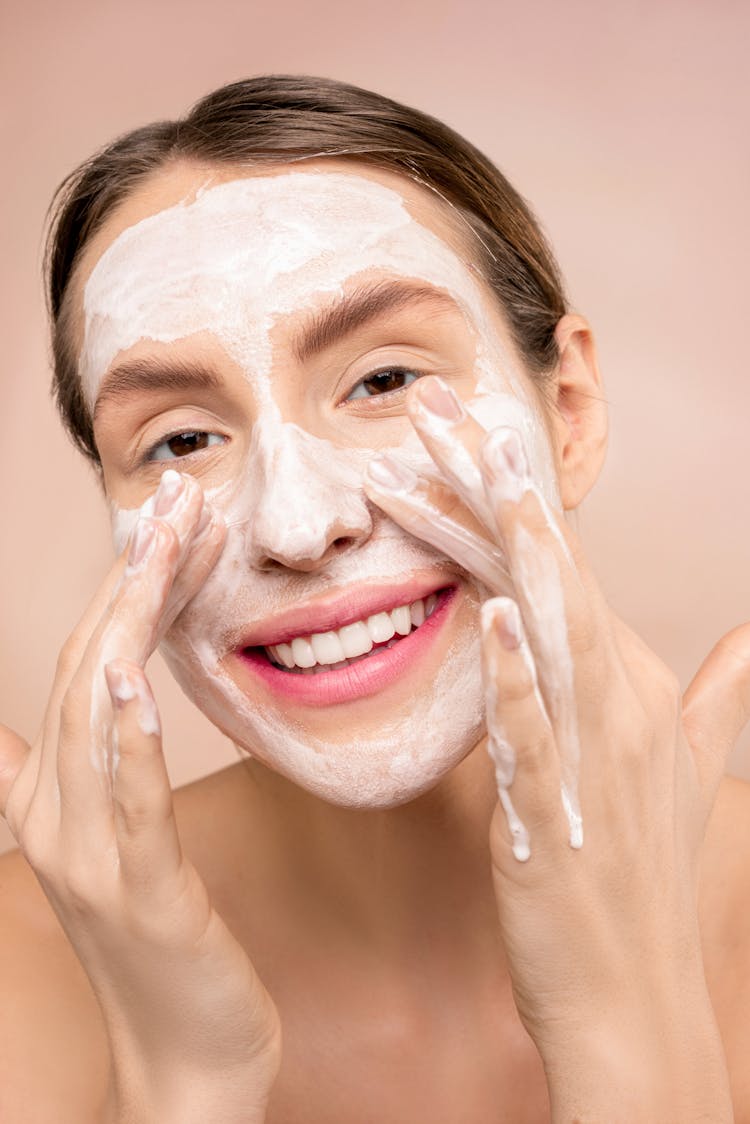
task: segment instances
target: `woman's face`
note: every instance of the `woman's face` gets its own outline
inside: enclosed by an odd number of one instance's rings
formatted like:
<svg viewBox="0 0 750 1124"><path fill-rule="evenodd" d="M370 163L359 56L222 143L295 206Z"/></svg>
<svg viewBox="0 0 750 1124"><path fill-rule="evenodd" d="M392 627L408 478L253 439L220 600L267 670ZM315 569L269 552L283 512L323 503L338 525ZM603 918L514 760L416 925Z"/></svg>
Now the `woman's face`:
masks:
<svg viewBox="0 0 750 1124"><path fill-rule="evenodd" d="M477 609L483 592L462 568L395 525L367 499L363 487L364 468L375 451L394 450L418 469L429 461L405 413L405 389L422 374L440 374L484 425L511 424L520 430L541 489L556 503L554 468L538 401L517 357L501 311L469 262L468 242L446 204L398 175L326 159L249 176L186 165L160 172L126 200L90 243L81 264L76 289L80 376L94 417L116 542L120 548L166 467L193 474L228 523L227 546L203 588L177 618L163 645L164 654L183 689L238 745L306 789L340 805L371 807L400 804L429 789L473 748L484 730Z"/></svg>

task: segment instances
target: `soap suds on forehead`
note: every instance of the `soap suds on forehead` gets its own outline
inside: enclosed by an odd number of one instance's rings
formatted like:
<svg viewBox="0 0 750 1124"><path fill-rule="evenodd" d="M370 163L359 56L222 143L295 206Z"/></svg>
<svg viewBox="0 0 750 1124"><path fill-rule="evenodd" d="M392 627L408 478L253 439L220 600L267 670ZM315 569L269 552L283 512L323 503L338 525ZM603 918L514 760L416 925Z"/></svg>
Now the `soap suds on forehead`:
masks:
<svg viewBox="0 0 750 1124"><path fill-rule="evenodd" d="M461 311L474 347L475 392L465 405L484 426L511 425L521 432L537 481L551 503L557 502L554 470L546 434L517 361L501 338L478 280L450 246L413 217L400 193L366 176L333 172L297 172L240 179L213 186L126 229L102 254L84 289L85 328L79 368L89 403L94 401L102 377L119 354L146 340L166 344L203 332L211 332L251 383L255 406L253 436L240 471L207 494L228 521L227 546L206 584L178 618L164 645L166 658L182 686L212 720L241 745L324 798L351 805L386 804L412 798L456 764L481 736L484 708L479 655L478 602L483 592L476 582L466 584L467 602L473 604L434 677L416 682L406 701L370 725L341 732L332 716L329 736L301 727L280 704L254 703L226 670L225 659L248 625L328 590L409 578L418 571L443 566L448 577L457 569L445 556L396 527L367 500L362 484L367 463L383 443L353 448L327 441L283 417L275 396L274 327L281 319L345 295L345 288L367 273L425 282L449 293ZM436 470L413 430L406 427L397 454L419 471ZM113 506L114 537L121 547L139 511ZM333 538L349 541L353 546L322 563Z"/></svg>
<svg viewBox="0 0 750 1124"><path fill-rule="evenodd" d="M546 439L539 440L539 418L516 362L499 337L477 279L450 246L412 216L399 192L364 176L335 172L295 172L269 176L249 177L202 189L195 200L180 202L127 228L101 256L84 289L85 328L79 370L88 401L93 404L99 383L116 356L141 341L172 342L205 331L215 336L253 385L265 427L282 420L273 395L270 376L272 359L271 331L278 319L318 305L324 295L343 296L344 285L369 270L426 282L448 292L462 310L475 342L476 405L468 407L483 424L511 424L521 432L538 481L550 500L556 502L555 472ZM410 454L425 463L417 438L408 442Z"/></svg>
<svg viewBox="0 0 750 1124"><path fill-rule="evenodd" d="M250 378L269 377L271 350L269 334L275 319L309 306L313 296L342 292L343 283L372 268L428 282L448 291L465 311L486 347L492 340L492 353L480 357L481 374L501 371L515 383L513 364L492 331L477 283L453 250L434 233L414 219L398 192L365 177L337 172L297 172L272 176L258 176L223 183L202 191L194 201L178 203L127 228L103 254L90 275L84 291L85 333L79 370L90 402L102 377L118 352L145 338L167 343L205 330L214 333Z"/></svg>

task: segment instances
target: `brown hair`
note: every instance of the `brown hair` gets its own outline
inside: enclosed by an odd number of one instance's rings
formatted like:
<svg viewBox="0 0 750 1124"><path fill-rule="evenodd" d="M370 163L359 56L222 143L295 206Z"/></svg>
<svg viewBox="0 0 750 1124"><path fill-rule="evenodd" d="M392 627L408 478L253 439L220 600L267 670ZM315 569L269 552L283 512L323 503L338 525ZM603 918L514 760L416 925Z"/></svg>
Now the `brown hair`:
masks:
<svg viewBox="0 0 750 1124"><path fill-rule="evenodd" d="M45 257L54 362L53 391L64 422L78 447L98 463L91 416L82 392L66 311L66 293L83 249L112 212L146 177L173 161L184 159L207 163L252 166L327 156L351 159L401 173L435 191L465 219L474 235L478 267L501 303L519 352L530 371L541 379L559 359L553 330L567 308L560 275L551 251L531 211L500 171L477 149L437 119L372 92L329 79L274 74L235 82L204 97L183 119L154 123L126 134L90 158L63 181L53 199Z"/></svg>

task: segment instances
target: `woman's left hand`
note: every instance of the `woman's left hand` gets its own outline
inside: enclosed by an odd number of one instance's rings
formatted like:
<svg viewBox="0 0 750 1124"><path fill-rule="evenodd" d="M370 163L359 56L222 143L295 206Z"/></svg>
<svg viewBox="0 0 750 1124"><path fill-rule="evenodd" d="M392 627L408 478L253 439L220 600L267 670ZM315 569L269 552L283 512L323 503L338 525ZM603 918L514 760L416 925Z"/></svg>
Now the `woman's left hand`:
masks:
<svg viewBox="0 0 750 1124"><path fill-rule="evenodd" d="M555 1121L732 1121L732 1112L723 1053L705 983L697 917L698 858L705 828L730 749L745 722L750 704L750 625L734 631L709 656L683 700L675 676L609 608L570 529L534 487L518 433L503 428L488 435L438 379L422 379L409 394L409 415L446 483L419 477L390 457L380 458L368 476L368 493L396 522L459 562L496 596L482 607L483 659L487 701L488 747L495 763L500 801L493 817L490 845L500 924L519 1013L545 1062Z"/></svg>

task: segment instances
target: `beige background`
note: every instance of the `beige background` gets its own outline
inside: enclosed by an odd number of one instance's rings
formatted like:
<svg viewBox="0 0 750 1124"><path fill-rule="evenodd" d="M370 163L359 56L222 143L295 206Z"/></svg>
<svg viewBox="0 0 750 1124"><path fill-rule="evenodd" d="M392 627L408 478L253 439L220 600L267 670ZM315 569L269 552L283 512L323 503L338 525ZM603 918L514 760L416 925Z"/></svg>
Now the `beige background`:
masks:
<svg viewBox="0 0 750 1124"><path fill-rule="evenodd" d="M748 75L750 8L743 0L536 3L426 0L383 0L366 7L336 0L265 2L159 0L34 2L3 0L0 10L1 140L4 159L0 309L2 313L0 719L31 737L40 721L58 649L106 568L110 552L103 508L93 477L65 441L48 400L46 333L39 277L40 235L45 209L56 183L72 166L121 130L180 111L217 84L258 72L298 71L334 76L378 89L441 116L488 152L533 203L557 248L575 305L590 316L597 330L611 407L613 439L606 475L580 515L579 528L613 604L686 681L716 637L748 615L750 559L748 450L747 299L750 105ZM160 667L153 672L165 717L170 772L176 785L235 759L233 749L192 711ZM749 735L729 763L732 770L750 777Z"/></svg>

